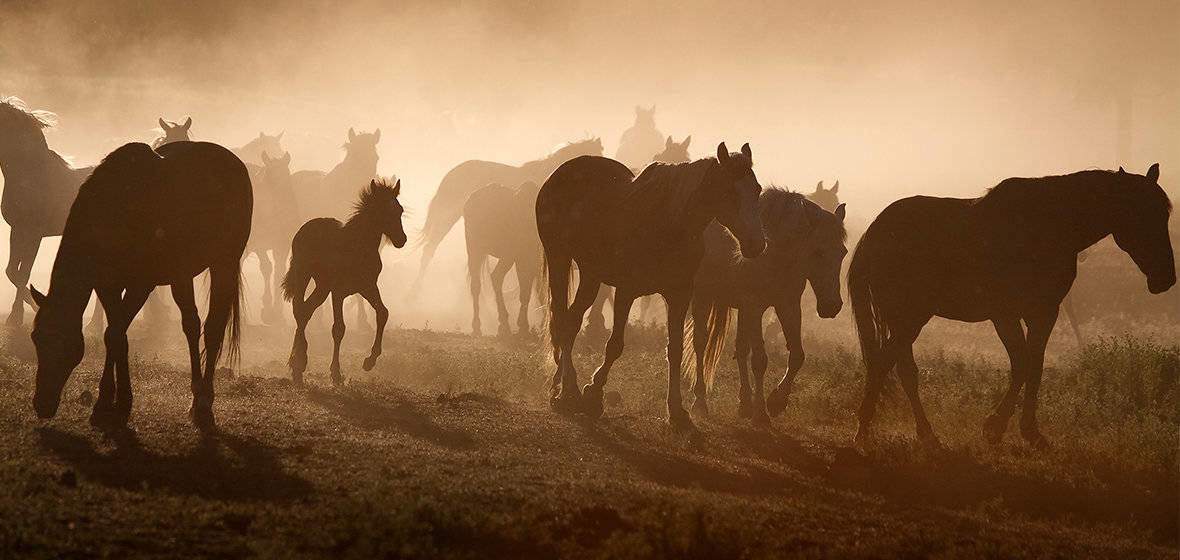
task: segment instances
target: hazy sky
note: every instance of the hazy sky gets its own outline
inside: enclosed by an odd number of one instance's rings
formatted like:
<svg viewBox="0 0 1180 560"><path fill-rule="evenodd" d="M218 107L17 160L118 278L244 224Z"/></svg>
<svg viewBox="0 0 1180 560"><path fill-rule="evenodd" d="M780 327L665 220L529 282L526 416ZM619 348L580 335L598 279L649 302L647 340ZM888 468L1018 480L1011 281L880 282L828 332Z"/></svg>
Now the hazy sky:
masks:
<svg viewBox="0 0 1180 560"><path fill-rule="evenodd" d="M637 104L658 104L656 122L666 135L694 135L693 154L707 156L721 139L735 147L749 140L761 181L811 189L817 180L840 180L851 215L865 221L895 197L918 193L972 196L1006 176L1051 174L1122 164L1140 173L1159 160L1165 185L1174 194L1180 150L1180 1L943 2L544 2L540 1L290 2L202 1L0 2L0 95L19 95L33 106L59 112L61 125L48 133L51 146L89 164L123 142L151 138L157 117L193 116L196 137L236 147L259 133L283 131L296 168L328 168L338 160L347 129L382 129L380 172L404 177L407 204L419 210L409 228L416 228L443 172L465 159L480 158L519 163L542 155L564 140L601 135L611 155ZM1128 133L1120 149L1118 130L1120 99Z"/></svg>

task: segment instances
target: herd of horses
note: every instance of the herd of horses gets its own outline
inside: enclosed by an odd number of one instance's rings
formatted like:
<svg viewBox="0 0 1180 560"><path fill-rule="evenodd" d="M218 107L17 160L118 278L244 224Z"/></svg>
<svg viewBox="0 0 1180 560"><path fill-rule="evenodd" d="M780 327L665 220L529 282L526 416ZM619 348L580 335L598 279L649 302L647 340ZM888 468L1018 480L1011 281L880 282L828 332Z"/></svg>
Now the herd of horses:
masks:
<svg viewBox="0 0 1180 560"><path fill-rule="evenodd" d="M601 416L610 369L621 354L633 302L657 294L666 302L668 421L681 429L708 415L707 394L728 333L735 320L740 415L762 424L783 410L803 362L801 294L810 283L822 318L835 317L843 306L840 283L846 250L845 206L838 201L838 184L805 195L759 184L749 144L732 153L723 141L709 158L689 158L690 137L678 143L654 129L654 108L640 108L614 159L604 157L600 138L569 143L543 158L518 166L472 159L446 173L431 201L423 231L421 264L414 289L422 286L437 247L463 217L475 333L480 335L480 284L489 257L500 335L512 334L502 283L515 267L519 286L518 332L531 332L528 316L534 292L547 292L547 337L552 349L551 407L560 413ZM388 313L378 288L383 242L406 246L400 180L376 176L379 134L349 131L344 160L329 172L293 171L279 135L261 135L237 150L190 140L191 121L158 123L165 135L151 145L133 142L112 151L96 167L75 169L47 146L43 131L54 119L10 97L0 102L0 169L4 174L3 215L12 228L8 277L18 289L8 323L21 324L26 301L37 310L31 334L38 359L34 407L41 418L55 415L66 380L83 357L83 313L93 292L110 323L105 330L106 359L91 422L101 427L125 427L131 410L127 328L158 286L168 286L180 313L192 369L192 419L201 428L213 427L213 373L222 354L236 354L240 333L241 263L249 253L257 254L264 280L263 319L279 321L281 298L290 301L296 327L288 366L298 384L307 366L306 327L315 310L331 297L333 349L332 382L342 382L339 355L346 297L359 294L375 310L377 329L364 369L371 369L380 355ZM1058 176L1006 179L977 199L911 197L896 201L880 213L861 237L847 267L847 290L867 371L857 439L871 438L875 406L892 370L912 407L919 439L937 441L919 399L913 343L932 316L993 324L1011 359L1008 389L983 429L992 442L1002 438L1023 390L1021 433L1031 445L1045 445L1035 417L1046 342L1076 274L1078 254L1108 235L1135 261L1152 293L1167 291L1177 281L1168 225L1171 209L1155 164L1144 174L1091 170ZM572 355L576 337L600 320L613 287L612 323L601 364L581 388ZM787 372L768 395L763 388L767 362L762 317L773 307L790 351ZM62 236L46 294L28 287L29 272L42 237ZM203 325L195 303L193 280L208 271L211 296ZM682 375L691 379L691 414L681 400Z"/></svg>

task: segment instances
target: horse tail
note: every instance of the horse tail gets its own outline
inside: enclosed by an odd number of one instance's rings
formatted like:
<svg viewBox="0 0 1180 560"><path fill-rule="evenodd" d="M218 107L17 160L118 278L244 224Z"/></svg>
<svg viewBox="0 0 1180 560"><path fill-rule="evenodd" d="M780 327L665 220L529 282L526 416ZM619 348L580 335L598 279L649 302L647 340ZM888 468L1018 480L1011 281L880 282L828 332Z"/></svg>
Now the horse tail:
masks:
<svg viewBox="0 0 1180 560"><path fill-rule="evenodd" d="M241 323L242 307L244 296L244 279L241 265L242 259L237 259L231 272L235 278L228 320L228 332L226 336L226 353L229 363L236 364L240 358Z"/></svg>
<svg viewBox="0 0 1180 560"><path fill-rule="evenodd" d="M879 365L885 360L886 343L889 336L889 330L874 299L867 267L869 256L865 254L863 237L850 261L847 279L850 303L852 307L855 325L862 353L862 358L866 365L867 376L884 375Z"/></svg>
<svg viewBox="0 0 1180 560"><path fill-rule="evenodd" d="M716 301L710 302L705 324L703 358L702 362L703 373L706 389L711 389L716 370L724 349L728 328L734 318L734 310ZM695 334L695 319L690 312L685 323L683 342L684 350L682 354L681 370L682 378L691 380L695 374L695 361L697 341Z"/></svg>
<svg viewBox="0 0 1180 560"><path fill-rule="evenodd" d="M307 287L310 282L311 275L305 262L303 252L297 249L298 233L290 251L290 265L282 280L281 285L284 300L289 302L303 304Z"/></svg>
<svg viewBox="0 0 1180 560"><path fill-rule="evenodd" d="M552 352L551 358L556 355L558 349L555 341L554 332L555 327L554 318L554 306L560 306L563 313L568 309L569 301L573 296L572 284L573 260L568 258L561 262L552 263L560 266L556 273L565 277L565 286L562 292L555 291L557 287L550 279L550 261L552 254L545 248L541 268L541 276L540 281L547 287L545 292L548 296L548 310L545 316L546 324L543 333L542 348L549 346Z"/></svg>

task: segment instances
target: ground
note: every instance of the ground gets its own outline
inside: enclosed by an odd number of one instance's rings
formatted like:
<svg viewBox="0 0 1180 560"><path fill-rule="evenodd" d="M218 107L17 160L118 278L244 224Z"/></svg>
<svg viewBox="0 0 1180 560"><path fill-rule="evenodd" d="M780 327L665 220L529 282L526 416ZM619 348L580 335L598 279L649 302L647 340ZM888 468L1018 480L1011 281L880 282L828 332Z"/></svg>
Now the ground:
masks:
<svg viewBox="0 0 1180 560"><path fill-rule="evenodd" d="M0 557L348 557L584 557L645 558L1178 557L1176 349L1133 336L1097 341L1081 352L1068 348L1053 356L1043 391L1042 429L1055 443L1047 452L1026 447L1013 425L1003 444L991 447L980 436L980 425L1003 386L1006 369L998 343L970 343L988 332L944 326L938 343L920 347L923 391L942 448L917 444L904 398L884 404L881 441L870 448L850 448L860 387L859 361L849 339L808 331L808 362L788 411L765 428L736 417L734 367L725 362L711 395L712 417L697 421L698 432L675 431L663 421L664 357L659 329L636 329L609 387L622 397L600 420L559 416L548 409L545 393L549 368L539 344L415 330L390 330L378 368L366 375L359 368L372 334L350 331L345 352L346 386L332 388L326 372L327 332L314 332L307 387L292 387L284 365L290 330L247 327L241 363L217 382L217 433L203 436L188 423L188 374L179 340L160 329L133 330L135 403L129 431L104 435L87 424L90 392L96 391L102 345L89 340L87 359L70 380L57 418L39 421L30 407L35 362L25 331L8 331L0 355ZM600 355L588 346L576 361L585 379ZM778 346L772 348L771 375L780 375L786 360Z"/></svg>

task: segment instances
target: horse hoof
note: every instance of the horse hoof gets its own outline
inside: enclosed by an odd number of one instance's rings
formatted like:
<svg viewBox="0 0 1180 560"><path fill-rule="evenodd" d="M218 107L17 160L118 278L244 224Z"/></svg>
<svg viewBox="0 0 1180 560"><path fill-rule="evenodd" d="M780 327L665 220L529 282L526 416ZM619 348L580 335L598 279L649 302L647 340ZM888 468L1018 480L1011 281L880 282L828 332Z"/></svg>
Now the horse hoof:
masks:
<svg viewBox="0 0 1180 560"><path fill-rule="evenodd" d="M299 387L303 387L303 375L301 371L292 371L292 382L294 386Z"/></svg>
<svg viewBox="0 0 1180 560"><path fill-rule="evenodd" d="M681 407L669 408L668 421L669 425L678 431L690 431L695 430L695 426L690 417L689 413Z"/></svg>
<svg viewBox="0 0 1180 560"><path fill-rule="evenodd" d="M782 413L785 409L788 403L789 397L789 391L780 387L776 387L766 399L766 413L772 416L776 416Z"/></svg>
<svg viewBox="0 0 1180 560"><path fill-rule="evenodd" d="M215 423L213 413L211 407L195 406L189 409L190 418L193 424L198 430L205 431L211 430L215 428Z"/></svg>
<svg viewBox="0 0 1180 560"><path fill-rule="evenodd" d="M1022 436L1031 447L1038 451L1046 451L1051 448L1051 444L1040 432L1035 429L1030 430L1022 430Z"/></svg>
<svg viewBox="0 0 1180 560"><path fill-rule="evenodd" d="M343 376L338 372L332 372L331 376L331 380L334 387L339 387L343 386L344 382Z"/></svg>
<svg viewBox="0 0 1180 560"><path fill-rule="evenodd" d="M698 396L694 400L691 410L691 415L699 419L704 419L709 417L709 411L706 399L702 396Z"/></svg>
<svg viewBox="0 0 1180 560"><path fill-rule="evenodd" d="M362 366L363 370L367 372L372 370L375 365L377 358L376 356L368 356L364 361Z"/></svg>
<svg viewBox="0 0 1180 560"><path fill-rule="evenodd" d="M559 414L569 416L581 411L580 395L570 395L563 392L551 398L550 402L551 410Z"/></svg>
<svg viewBox="0 0 1180 560"><path fill-rule="evenodd" d="M771 423L771 418L769 414L764 410L755 410L751 418L752 423L757 426L769 426Z"/></svg>
<svg viewBox="0 0 1180 560"><path fill-rule="evenodd" d="M754 413L754 408L751 402L748 397L739 400L738 414L739 418L751 418Z"/></svg>
<svg viewBox="0 0 1180 560"><path fill-rule="evenodd" d="M1006 427L1006 422L1002 420L996 415L990 415L985 421L983 427L983 433L986 440L991 444L996 445L1001 443Z"/></svg>
<svg viewBox="0 0 1180 560"><path fill-rule="evenodd" d="M591 384L586 384L582 390L582 409L585 414L592 418L598 418L603 415L604 407L604 397L602 387Z"/></svg>

